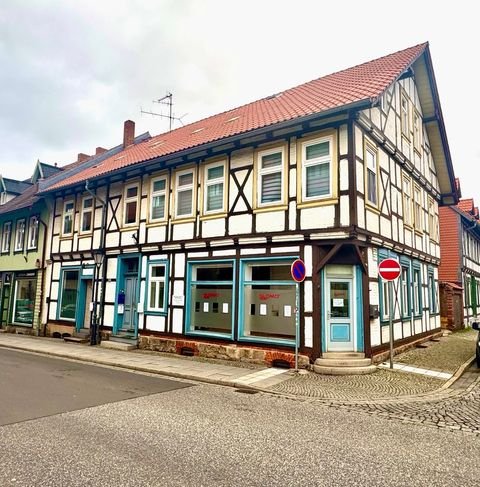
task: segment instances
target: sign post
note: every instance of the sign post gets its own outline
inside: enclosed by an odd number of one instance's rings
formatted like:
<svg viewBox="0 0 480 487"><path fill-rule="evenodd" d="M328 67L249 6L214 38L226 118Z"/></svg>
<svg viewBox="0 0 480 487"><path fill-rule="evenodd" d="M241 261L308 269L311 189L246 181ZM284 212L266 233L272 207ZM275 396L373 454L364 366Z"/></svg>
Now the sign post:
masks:
<svg viewBox="0 0 480 487"><path fill-rule="evenodd" d="M390 347L390 369L393 369L394 330L393 329L393 281L396 281L399 277L401 273L401 267L398 261L392 258L388 258L381 261L378 266L378 271L380 276L383 280L388 282L389 306L389 325Z"/></svg>
<svg viewBox="0 0 480 487"><path fill-rule="evenodd" d="M299 321L299 308L300 304L299 293L299 283L303 282L305 278L306 273L306 269L304 261L300 259L296 259L291 266L291 275L293 279L296 283L296 295L295 314L296 318L295 335L295 371L298 372L298 361L299 339L299 330L300 326Z"/></svg>

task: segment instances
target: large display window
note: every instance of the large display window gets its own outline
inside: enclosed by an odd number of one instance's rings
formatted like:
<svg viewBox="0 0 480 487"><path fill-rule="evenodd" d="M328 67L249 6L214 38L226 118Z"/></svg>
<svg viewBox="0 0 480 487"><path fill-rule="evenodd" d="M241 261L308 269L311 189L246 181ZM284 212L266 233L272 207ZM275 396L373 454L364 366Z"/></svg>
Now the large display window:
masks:
<svg viewBox="0 0 480 487"><path fill-rule="evenodd" d="M12 322L16 324L31 326L33 326L36 285L36 278L17 278L15 284L15 290L13 306L13 317Z"/></svg>
<svg viewBox="0 0 480 487"><path fill-rule="evenodd" d="M76 317L76 310L79 280L79 270L65 270L62 272L61 287L61 295L59 311L59 319L75 321Z"/></svg>

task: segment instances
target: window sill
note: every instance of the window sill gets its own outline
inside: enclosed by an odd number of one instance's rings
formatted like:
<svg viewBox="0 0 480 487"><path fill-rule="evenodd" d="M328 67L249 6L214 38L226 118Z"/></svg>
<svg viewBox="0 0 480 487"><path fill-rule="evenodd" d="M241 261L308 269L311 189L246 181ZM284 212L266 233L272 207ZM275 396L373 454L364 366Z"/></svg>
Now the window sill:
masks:
<svg viewBox="0 0 480 487"><path fill-rule="evenodd" d="M189 217L178 217L174 219L171 220L171 224L191 223L196 221L196 217L192 216L187 216Z"/></svg>
<svg viewBox="0 0 480 487"><path fill-rule="evenodd" d="M288 210L288 205L286 205L282 203L283 204L268 206L264 206L258 207L253 210L253 213L262 213L280 211L284 211Z"/></svg>
<svg viewBox="0 0 480 487"><path fill-rule="evenodd" d="M161 316L166 317L168 313L166 312L168 311L145 311L144 314L146 316Z"/></svg>
<svg viewBox="0 0 480 487"><path fill-rule="evenodd" d="M378 215L382 214L378 207L366 201L365 202L365 209L370 211Z"/></svg>
<svg viewBox="0 0 480 487"><path fill-rule="evenodd" d="M295 340L281 339L272 339L261 337L250 337L242 336L244 337L239 336L238 341L244 342L248 342L253 343L253 342L260 343L267 343L273 345L291 346L294 347L295 345Z"/></svg>
<svg viewBox="0 0 480 487"><path fill-rule="evenodd" d="M139 224L137 223L134 224L124 225L119 229L121 233L122 232L126 232L129 231L136 230L139 228Z"/></svg>
<svg viewBox="0 0 480 487"><path fill-rule="evenodd" d="M297 209L313 208L315 207L328 206L336 204L338 204L338 198L336 198L328 197L328 198L320 200L310 201L301 202L297 201Z"/></svg>
<svg viewBox="0 0 480 487"><path fill-rule="evenodd" d="M168 222L166 221L168 220L160 220L156 221L151 221L147 222L146 227L148 228L162 226L166 226Z"/></svg>
<svg viewBox="0 0 480 487"><path fill-rule="evenodd" d="M200 220L203 221L217 219L225 218L229 215L225 212L218 212L220 213L205 214L200 217Z"/></svg>
<svg viewBox="0 0 480 487"><path fill-rule="evenodd" d="M190 336L217 338L233 340L233 336L228 334L210 332L190 331L185 331L185 335Z"/></svg>

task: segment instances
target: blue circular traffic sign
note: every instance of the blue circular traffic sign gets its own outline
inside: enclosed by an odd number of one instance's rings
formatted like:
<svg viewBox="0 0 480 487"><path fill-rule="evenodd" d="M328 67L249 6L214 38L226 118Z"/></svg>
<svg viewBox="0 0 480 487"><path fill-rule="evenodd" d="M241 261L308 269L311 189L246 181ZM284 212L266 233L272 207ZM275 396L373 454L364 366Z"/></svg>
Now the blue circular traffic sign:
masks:
<svg viewBox="0 0 480 487"><path fill-rule="evenodd" d="M291 275L294 281L299 282L299 283L304 281L306 273L306 269L304 261L300 259L297 259L292 263L291 268Z"/></svg>

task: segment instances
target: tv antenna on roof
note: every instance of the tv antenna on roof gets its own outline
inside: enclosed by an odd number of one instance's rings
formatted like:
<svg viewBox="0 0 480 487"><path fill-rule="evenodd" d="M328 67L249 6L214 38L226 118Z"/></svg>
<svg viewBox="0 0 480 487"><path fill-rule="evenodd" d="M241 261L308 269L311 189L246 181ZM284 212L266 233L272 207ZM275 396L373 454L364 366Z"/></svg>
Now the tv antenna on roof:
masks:
<svg viewBox="0 0 480 487"><path fill-rule="evenodd" d="M173 113L172 108L173 110L173 94L167 91L167 94L163 97L151 102L156 103L163 105L168 105L169 114L167 115L150 111L144 111L141 107L140 114L149 114L153 116L157 116L169 119L169 131L171 131L173 122L175 120L179 121L184 126L182 119L188 114L186 113L180 117L176 117Z"/></svg>

